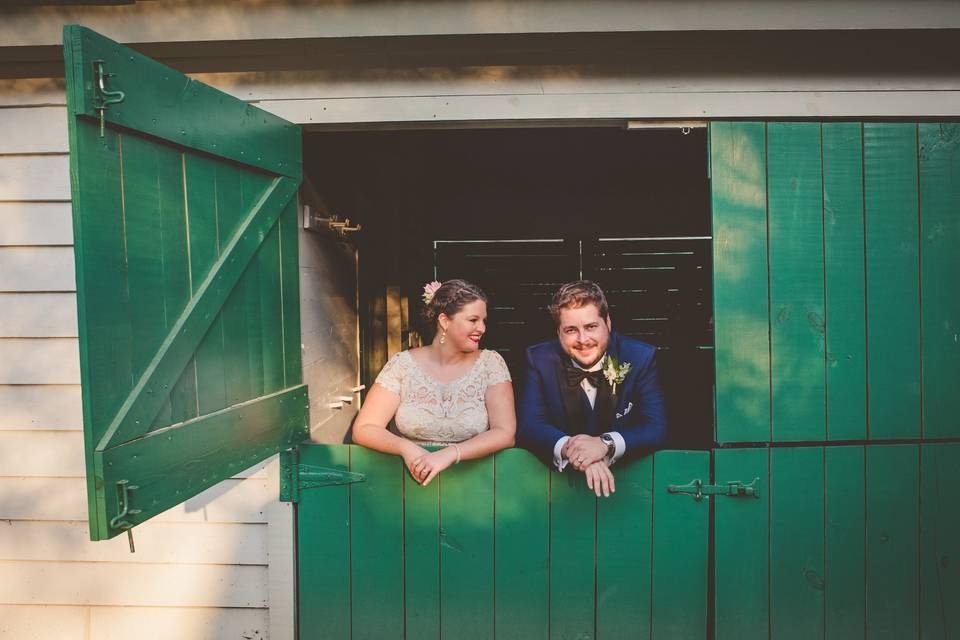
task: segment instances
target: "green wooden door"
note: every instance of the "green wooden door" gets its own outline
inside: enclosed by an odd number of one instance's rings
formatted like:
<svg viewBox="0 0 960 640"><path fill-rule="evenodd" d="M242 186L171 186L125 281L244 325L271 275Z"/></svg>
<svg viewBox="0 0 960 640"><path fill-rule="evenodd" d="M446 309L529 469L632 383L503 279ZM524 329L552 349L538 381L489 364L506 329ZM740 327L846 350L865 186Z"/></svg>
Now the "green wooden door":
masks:
<svg viewBox="0 0 960 640"><path fill-rule="evenodd" d="M64 30L84 420L91 539L108 539L306 437L307 398L300 371L296 192L301 178L301 136L297 127L183 75L81 26L67 26Z"/></svg>
<svg viewBox="0 0 960 640"><path fill-rule="evenodd" d="M717 638L949 638L958 634L958 618L950 603L960 599L960 565L952 562L959 550L960 513L943 507L960 463L960 393L960 311L954 291L960 270L960 125L928 123L736 123L713 123L710 134L714 235L714 282L717 374L715 476L760 477L765 498L757 503L724 501L714 505L715 633Z"/></svg>
<svg viewBox="0 0 960 640"><path fill-rule="evenodd" d="M316 478L334 469L362 474L363 481L302 490L297 507L299 638L514 638L526 640L538 638L705 638L707 634L709 501L666 489L710 477L710 453L705 451L664 451L616 466L617 490L611 497L598 499L586 488L582 474L552 472L525 450L509 449L485 459L465 462L444 472L437 481L424 488L409 479L400 459L353 446L306 445L299 448L299 470Z"/></svg>

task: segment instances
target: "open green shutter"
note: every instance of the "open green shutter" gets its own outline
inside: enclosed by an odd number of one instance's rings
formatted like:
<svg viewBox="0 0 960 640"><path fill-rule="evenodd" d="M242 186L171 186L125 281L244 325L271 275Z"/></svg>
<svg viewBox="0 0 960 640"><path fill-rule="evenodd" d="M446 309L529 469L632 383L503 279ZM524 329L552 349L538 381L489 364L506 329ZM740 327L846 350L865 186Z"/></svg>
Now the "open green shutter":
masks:
<svg viewBox="0 0 960 640"><path fill-rule="evenodd" d="M300 128L190 78L85 28L69 24L64 30L88 496L91 539L109 539L306 437L308 400L301 381L297 235L297 192L302 174Z"/></svg>

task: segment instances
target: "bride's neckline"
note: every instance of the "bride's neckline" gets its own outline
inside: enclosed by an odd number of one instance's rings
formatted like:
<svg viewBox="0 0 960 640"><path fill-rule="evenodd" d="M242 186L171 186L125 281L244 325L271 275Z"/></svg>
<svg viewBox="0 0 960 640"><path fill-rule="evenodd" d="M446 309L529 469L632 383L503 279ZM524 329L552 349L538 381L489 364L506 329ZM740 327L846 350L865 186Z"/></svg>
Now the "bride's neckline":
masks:
<svg viewBox="0 0 960 640"><path fill-rule="evenodd" d="M405 352L407 356L414 364L422 376L438 386L445 387L453 385L462 381L472 374L476 368L485 350L481 350L468 370L463 374L448 382L442 382L430 375L416 357L415 358L409 350Z"/></svg>

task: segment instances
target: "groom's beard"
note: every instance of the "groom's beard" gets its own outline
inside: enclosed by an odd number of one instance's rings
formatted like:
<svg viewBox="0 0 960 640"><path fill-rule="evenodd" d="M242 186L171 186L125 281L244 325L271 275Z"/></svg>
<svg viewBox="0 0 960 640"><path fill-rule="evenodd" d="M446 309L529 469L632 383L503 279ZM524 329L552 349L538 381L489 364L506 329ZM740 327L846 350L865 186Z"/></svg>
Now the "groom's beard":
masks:
<svg viewBox="0 0 960 640"><path fill-rule="evenodd" d="M598 342L594 342L590 343L577 343L571 348L572 353L569 354L581 367L589 369L602 359L605 353L605 350L600 350ZM578 350L585 347L588 349L596 349L597 353L591 361L587 362L580 359Z"/></svg>

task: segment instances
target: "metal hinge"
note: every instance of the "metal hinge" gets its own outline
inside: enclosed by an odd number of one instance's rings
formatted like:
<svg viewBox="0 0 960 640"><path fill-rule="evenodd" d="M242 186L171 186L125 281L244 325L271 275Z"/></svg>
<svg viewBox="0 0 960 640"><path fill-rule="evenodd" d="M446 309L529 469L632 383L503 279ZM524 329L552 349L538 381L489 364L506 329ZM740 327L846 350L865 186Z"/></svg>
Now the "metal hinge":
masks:
<svg viewBox="0 0 960 640"><path fill-rule="evenodd" d="M683 493L693 495L695 500L700 501L706 495L721 495L733 497L760 497L759 476L748 484L738 481L732 481L719 485L704 484L701 480L696 479L685 485L669 485L666 490L670 493Z"/></svg>
<svg viewBox="0 0 960 640"><path fill-rule="evenodd" d="M296 503L300 501L300 494L305 489L342 485L365 481L364 474L300 463L298 448L281 452L280 457L281 466L280 485L280 501Z"/></svg>

